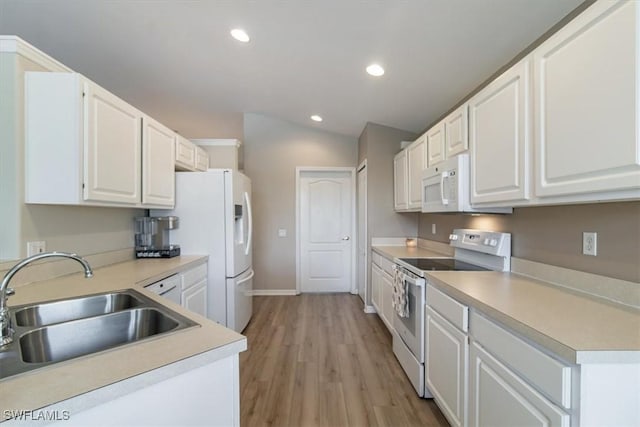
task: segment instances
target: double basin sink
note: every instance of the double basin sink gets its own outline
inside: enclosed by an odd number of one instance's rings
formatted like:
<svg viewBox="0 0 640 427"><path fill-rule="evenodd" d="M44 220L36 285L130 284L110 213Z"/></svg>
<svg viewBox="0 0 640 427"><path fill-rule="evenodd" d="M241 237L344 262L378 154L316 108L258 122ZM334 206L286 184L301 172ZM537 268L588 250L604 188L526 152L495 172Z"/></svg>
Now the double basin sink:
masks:
<svg viewBox="0 0 640 427"><path fill-rule="evenodd" d="M191 327L198 324L167 308L150 298L132 289L104 293L69 299L12 307L11 312L14 340L11 344L0 348L0 378L8 377L74 358L91 354Z"/></svg>

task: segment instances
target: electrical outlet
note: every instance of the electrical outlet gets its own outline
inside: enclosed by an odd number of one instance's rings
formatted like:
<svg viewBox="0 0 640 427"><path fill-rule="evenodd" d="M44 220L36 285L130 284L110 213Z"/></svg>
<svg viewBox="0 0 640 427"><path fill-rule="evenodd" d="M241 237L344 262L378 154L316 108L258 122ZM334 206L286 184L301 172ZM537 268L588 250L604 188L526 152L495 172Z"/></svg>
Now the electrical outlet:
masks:
<svg viewBox="0 0 640 427"><path fill-rule="evenodd" d="M433 223L431 225L431 232L432 234L436 234L436 225L437 224Z"/></svg>
<svg viewBox="0 0 640 427"><path fill-rule="evenodd" d="M583 254L591 256L597 256L597 232L583 232Z"/></svg>
<svg viewBox="0 0 640 427"><path fill-rule="evenodd" d="M287 230L285 229L278 229L278 237L286 237L287 235Z"/></svg>
<svg viewBox="0 0 640 427"><path fill-rule="evenodd" d="M45 241L30 241L32 242L27 242L27 256L31 256L37 254L42 253L46 251L46 245Z"/></svg>

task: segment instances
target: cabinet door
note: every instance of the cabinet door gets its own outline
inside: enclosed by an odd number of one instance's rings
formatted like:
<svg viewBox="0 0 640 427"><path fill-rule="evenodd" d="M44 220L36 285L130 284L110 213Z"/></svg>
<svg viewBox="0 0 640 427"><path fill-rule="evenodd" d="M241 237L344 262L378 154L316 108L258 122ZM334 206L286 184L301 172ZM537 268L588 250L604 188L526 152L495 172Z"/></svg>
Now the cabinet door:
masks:
<svg viewBox="0 0 640 427"><path fill-rule="evenodd" d="M466 103L445 118L445 152L446 158L450 158L455 155L465 151L469 149L468 138L468 105Z"/></svg>
<svg viewBox="0 0 640 427"><path fill-rule="evenodd" d="M394 207L396 211L405 210L408 208L408 188L407 183L408 179L407 151L403 150L394 157Z"/></svg>
<svg viewBox="0 0 640 427"><path fill-rule="evenodd" d="M207 151L200 147L196 147L196 161L195 166L197 171L206 171L209 167L209 155Z"/></svg>
<svg viewBox="0 0 640 427"><path fill-rule="evenodd" d="M113 202L131 204L139 204L141 200L141 112L92 82L86 81L84 85L85 113L85 136L84 199L88 201Z"/></svg>
<svg viewBox="0 0 640 427"><path fill-rule="evenodd" d="M407 148L408 180L408 209L420 210L422 205L422 171L426 166L424 162L425 158L426 134L419 138Z"/></svg>
<svg viewBox="0 0 640 427"><path fill-rule="evenodd" d="M183 292L181 298L181 305L190 310L205 317L207 316L207 279L205 278L197 284Z"/></svg>
<svg viewBox="0 0 640 427"><path fill-rule="evenodd" d="M640 5L637 1L603 2L596 3L537 48L534 55L535 79L536 195L541 197L636 189L640 188L640 123L638 112L640 73L638 66L640 43L638 23ZM639 197L637 190L634 197Z"/></svg>
<svg viewBox="0 0 640 427"><path fill-rule="evenodd" d="M427 151L428 167L433 166L445 160L445 122L441 121L427 132Z"/></svg>
<svg viewBox="0 0 640 427"><path fill-rule="evenodd" d="M143 160L142 203L148 205L167 207L173 207L175 199L175 133L158 122L148 117L144 117L142 150Z"/></svg>
<svg viewBox="0 0 640 427"><path fill-rule="evenodd" d="M524 200L529 198L529 182L530 132L530 61L527 57L507 71L491 83L469 101L471 177L471 191L470 198L471 204L494 203Z"/></svg>
<svg viewBox="0 0 640 427"><path fill-rule="evenodd" d="M468 379L467 367L468 363L468 337L462 332L453 326L429 307L427 307L425 326L425 346L426 350L425 371L426 383L437 403L451 424L458 427L466 425Z"/></svg>
<svg viewBox="0 0 640 427"><path fill-rule="evenodd" d="M570 416L554 405L474 342L471 346L470 357L469 425L474 427L487 426L555 426L570 427Z"/></svg>
<svg viewBox="0 0 640 427"><path fill-rule="evenodd" d="M191 171L195 170L196 164L196 146L192 142L181 136L177 134L176 141L175 166L176 170L187 171Z"/></svg>
<svg viewBox="0 0 640 427"><path fill-rule="evenodd" d="M376 264L372 264L371 290L371 300L372 304L376 310L376 312L380 314L382 312L381 295L381 291L383 271Z"/></svg>
<svg viewBox="0 0 640 427"><path fill-rule="evenodd" d="M393 295L393 286L392 281L388 274L383 273L381 279L381 288L382 316L383 320L390 332L394 331L393 325L394 311L392 303Z"/></svg>

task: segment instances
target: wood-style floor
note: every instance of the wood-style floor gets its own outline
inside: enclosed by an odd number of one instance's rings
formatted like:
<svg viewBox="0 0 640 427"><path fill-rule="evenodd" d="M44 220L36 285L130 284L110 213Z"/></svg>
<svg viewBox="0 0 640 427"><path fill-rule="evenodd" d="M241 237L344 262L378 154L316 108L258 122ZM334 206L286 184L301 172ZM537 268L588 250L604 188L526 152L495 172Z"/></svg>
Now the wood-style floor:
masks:
<svg viewBox="0 0 640 427"><path fill-rule="evenodd" d="M347 294L304 294L299 296L284 296L254 297L254 313L250 323L243 333L248 337L248 350L240 355L241 426L245 427L264 426L394 426L448 426L447 422L433 401L419 398L402 370L391 349L391 336L376 314L364 314L362 303L358 296Z"/></svg>

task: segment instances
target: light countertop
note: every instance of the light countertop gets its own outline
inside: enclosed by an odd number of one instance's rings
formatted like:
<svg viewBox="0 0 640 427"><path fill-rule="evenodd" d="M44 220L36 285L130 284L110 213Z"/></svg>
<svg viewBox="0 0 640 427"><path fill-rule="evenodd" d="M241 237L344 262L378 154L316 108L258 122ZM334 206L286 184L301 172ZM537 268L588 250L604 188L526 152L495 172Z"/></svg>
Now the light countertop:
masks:
<svg viewBox="0 0 640 427"><path fill-rule="evenodd" d="M10 306L36 302L132 288L196 322L197 326L94 354L62 362L23 374L0 380L0 410L29 410L38 409L118 382L198 355L207 354L207 363L246 350L247 344L245 337L143 289L143 286L178 272L186 270L204 261L207 257L197 256L181 256L176 258L152 260L147 259L130 261L95 269L93 278L87 279L80 273L18 287L14 296L9 300Z"/></svg>
<svg viewBox="0 0 640 427"><path fill-rule="evenodd" d="M395 258L437 258L448 257L452 256L432 250L419 247L395 246L388 246L380 245L378 246L372 246L372 250L391 260Z"/></svg>
<svg viewBox="0 0 640 427"><path fill-rule="evenodd" d="M428 282L463 303L512 329L521 335L556 354L570 363L640 363L640 311L596 297L516 274L488 271L481 272L431 271L427 273ZM388 257L402 257L411 252L417 256L423 252L414 248L390 247L375 247L376 251Z"/></svg>

